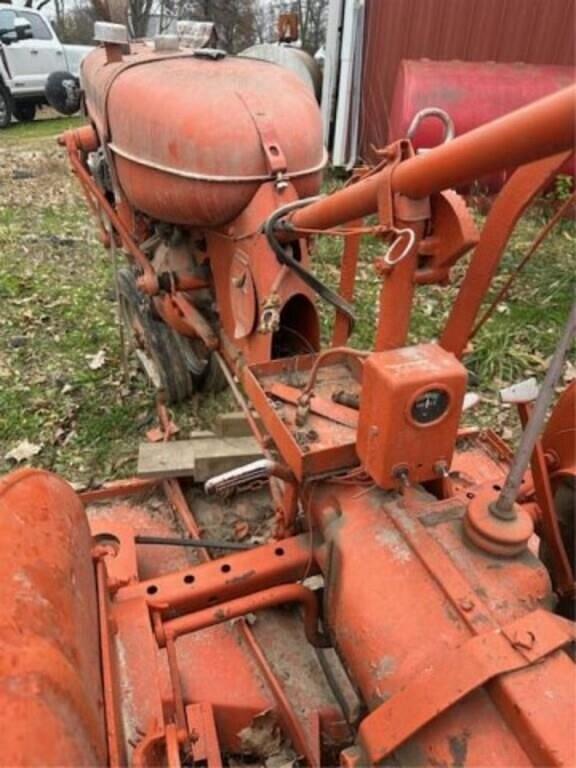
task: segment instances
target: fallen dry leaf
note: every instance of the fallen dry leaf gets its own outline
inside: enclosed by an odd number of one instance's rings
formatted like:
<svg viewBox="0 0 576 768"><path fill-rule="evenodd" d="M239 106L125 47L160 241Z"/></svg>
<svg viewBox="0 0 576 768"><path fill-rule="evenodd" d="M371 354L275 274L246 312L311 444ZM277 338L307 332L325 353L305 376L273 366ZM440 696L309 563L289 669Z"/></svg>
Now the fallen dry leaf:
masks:
<svg viewBox="0 0 576 768"><path fill-rule="evenodd" d="M42 446L40 445L29 442L28 439L24 439L10 451L5 454L4 458L7 460L12 460L18 463L29 459L36 455L42 450Z"/></svg>
<svg viewBox="0 0 576 768"><path fill-rule="evenodd" d="M92 355L87 355L85 356L88 363L88 367L92 370L97 370L103 367L105 363L106 359L106 354L104 350L100 349L96 354Z"/></svg>
<svg viewBox="0 0 576 768"><path fill-rule="evenodd" d="M250 532L250 528L247 523L242 521L237 521L234 526L234 531L236 539L240 541L244 540L248 536Z"/></svg>
<svg viewBox="0 0 576 768"><path fill-rule="evenodd" d="M282 736L275 713L271 710L267 710L253 718L251 725L241 730L238 735L240 739L242 747L242 751L260 758L265 759L278 754L281 752L283 740Z"/></svg>

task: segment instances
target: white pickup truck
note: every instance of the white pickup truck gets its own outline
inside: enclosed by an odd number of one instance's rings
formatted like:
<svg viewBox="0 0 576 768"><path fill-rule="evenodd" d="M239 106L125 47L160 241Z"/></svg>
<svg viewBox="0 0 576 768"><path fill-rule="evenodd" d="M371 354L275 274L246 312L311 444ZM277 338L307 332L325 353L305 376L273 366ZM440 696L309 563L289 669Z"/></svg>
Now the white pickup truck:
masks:
<svg viewBox="0 0 576 768"><path fill-rule="evenodd" d="M79 76L80 64L85 55L92 50L89 46L71 45L62 45L47 19L39 12L34 10L0 5L0 129L5 128L9 125L13 116L20 121L28 121L34 118L37 107L46 103L45 86L49 75L54 72L68 72L75 76Z"/></svg>

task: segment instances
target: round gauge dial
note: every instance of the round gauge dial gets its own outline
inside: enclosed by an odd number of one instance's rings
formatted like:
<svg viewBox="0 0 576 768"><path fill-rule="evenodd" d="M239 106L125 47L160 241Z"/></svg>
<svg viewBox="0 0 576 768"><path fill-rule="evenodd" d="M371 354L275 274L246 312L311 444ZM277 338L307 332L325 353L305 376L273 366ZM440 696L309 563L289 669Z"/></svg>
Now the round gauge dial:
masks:
<svg viewBox="0 0 576 768"><path fill-rule="evenodd" d="M429 424L438 420L445 414L448 409L450 401L449 393L445 389L433 388L419 394L412 403L411 408L411 417L416 423L424 425Z"/></svg>

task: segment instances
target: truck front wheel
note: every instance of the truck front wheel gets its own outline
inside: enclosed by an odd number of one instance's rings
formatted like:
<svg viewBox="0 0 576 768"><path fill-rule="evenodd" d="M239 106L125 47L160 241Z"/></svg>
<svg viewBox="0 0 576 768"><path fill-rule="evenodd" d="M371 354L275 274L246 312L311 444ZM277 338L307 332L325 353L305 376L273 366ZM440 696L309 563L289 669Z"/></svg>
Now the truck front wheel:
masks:
<svg viewBox="0 0 576 768"><path fill-rule="evenodd" d="M36 113L36 104L32 102L15 102L13 112L15 118L20 122L28 122L33 121Z"/></svg>
<svg viewBox="0 0 576 768"><path fill-rule="evenodd" d="M4 85L0 81L0 129L7 128L11 122L13 110L13 104L11 95Z"/></svg>

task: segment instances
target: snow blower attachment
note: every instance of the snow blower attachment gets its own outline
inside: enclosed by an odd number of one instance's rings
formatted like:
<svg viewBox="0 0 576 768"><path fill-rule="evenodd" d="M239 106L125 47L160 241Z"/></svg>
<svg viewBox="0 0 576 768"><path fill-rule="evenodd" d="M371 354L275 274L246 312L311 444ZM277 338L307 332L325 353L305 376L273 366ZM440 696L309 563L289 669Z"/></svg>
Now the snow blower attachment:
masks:
<svg viewBox="0 0 576 768"><path fill-rule="evenodd" d="M292 75L262 62L130 44L130 51L112 39L86 59L82 73L89 124L62 137L74 171L100 224L104 244L124 250L131 266L120 274L121 297L136 341L167 401L181 399L194 389L215 387L220 362L262 447L262 459L210 478L205 488L177 479L124 481L81 494L90 526L74 492L60 480L38 470L9 476L0 487L0 532L9 552L2 562L2 749L10 765L207 766L489 766L574 765L574 664L568 652L575 633L567 616L574 599L573 547L574 429L574 384L562 395L546 425L544 419L574 316L536 401L518 403L525 431L517 457L492 430L463 429L459 424L467 382L462 357L481 304L516 221L570 155L574 130L575 90L565 90L417 157L406 139L382 150L380 167L359 172L347 188L317 199L324 158L317 105ZM418 285L448 283L451 267L474 247L474 252L439 342L407 345L411 308ZM373 352L349 348L359 245L363 233L383 242L374 277L382 282ZM500 194L480 236L463 200L448 188L510 166L518 168ZM339 291L324 286L312 272L311 234L344 235ZM335 310L331 347L320 351L317 297Z"/></svg>

